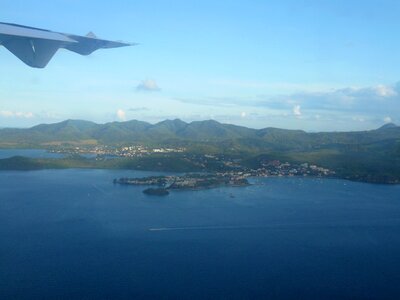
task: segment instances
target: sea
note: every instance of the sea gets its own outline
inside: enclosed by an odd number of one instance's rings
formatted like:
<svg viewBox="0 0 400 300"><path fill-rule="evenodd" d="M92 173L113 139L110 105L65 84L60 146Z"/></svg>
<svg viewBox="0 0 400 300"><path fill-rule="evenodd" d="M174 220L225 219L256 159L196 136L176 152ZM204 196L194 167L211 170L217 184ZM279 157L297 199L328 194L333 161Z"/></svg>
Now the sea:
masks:
<svg viewBox="0 0 400 300"><path fill-rule="evenodd" d="M15 156L22 156L32 158L60 158L64 157L64 155L60 153L53 153L43 149L0 149L0 159L4 159L9 158Z"/></svg>
<svg viewBox="0 0 400 300"><path fill-rule="evenodd" d="M19 171L0 171L0 299L400 299L400 186L371 184L332 179L302 178L252 178L250 187L228 187L194 191L173 191L166 197L149 196L142 193L143 187L112 184L114 178L156 175L163 173L120 170L90 170L69 169L65 170Z"/></svg>
<svg viewBox="0 0 400 300"><path fill-rule="evenodd" d="M14 156L21 156L31 158L64 158L69 156L72 155L68 153L50 152L44 149L0 149L0 159L5 159L10 158ZM97 155L94 153L79 153L79 155L85 158L91 159L96 158ZM109 155L102 155L102 157L108 159L114 158L117 156Z"/></svg>

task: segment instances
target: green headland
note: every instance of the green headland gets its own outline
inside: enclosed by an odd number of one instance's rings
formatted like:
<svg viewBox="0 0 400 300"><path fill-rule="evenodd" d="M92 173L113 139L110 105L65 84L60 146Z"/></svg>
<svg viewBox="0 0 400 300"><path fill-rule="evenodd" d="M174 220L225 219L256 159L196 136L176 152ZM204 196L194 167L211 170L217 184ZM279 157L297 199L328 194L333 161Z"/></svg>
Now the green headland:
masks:
<svg viewBox="0 0 400 300"><path fill-rule="evenodd" d="M103 124L77 120L68 120L54 124L45 124L26 129L0 129L0 148L18 148L41 149L64 154L64 158L39 158L13 157L0 160L0 170L29 170L67 168L133 169L140 170L179 172L206 172L210 173L229 172L249 174L253 176L305 176L334 177L360 181L379 183L400 183L400 127L393 124L388 124L375 130L351 132L328 132L310 133L299 130L289 130L274 128L254 129L227 124L222 124L212 120L187 123L180 120L168 120L155 124L138 121L118 122Z"/></svg>

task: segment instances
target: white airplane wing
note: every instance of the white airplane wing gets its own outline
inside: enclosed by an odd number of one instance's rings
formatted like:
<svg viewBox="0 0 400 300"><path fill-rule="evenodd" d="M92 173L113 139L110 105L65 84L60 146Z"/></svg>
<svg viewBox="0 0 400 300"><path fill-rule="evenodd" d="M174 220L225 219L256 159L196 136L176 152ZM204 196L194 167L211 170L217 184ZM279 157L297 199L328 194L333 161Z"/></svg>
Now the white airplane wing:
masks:
<svg viewBox="0 0 400 300"><path fill-rule="evenodd" d="M136 45L122 42L104 40L96 37L93 33L89 33L87 36L83 36L54 32L47 30L20 25L0 22L0 44L6 48L26 64L35 68L44 68L59 49L64 48L82 55L88 55L99 49L113 48Z"/></svg>

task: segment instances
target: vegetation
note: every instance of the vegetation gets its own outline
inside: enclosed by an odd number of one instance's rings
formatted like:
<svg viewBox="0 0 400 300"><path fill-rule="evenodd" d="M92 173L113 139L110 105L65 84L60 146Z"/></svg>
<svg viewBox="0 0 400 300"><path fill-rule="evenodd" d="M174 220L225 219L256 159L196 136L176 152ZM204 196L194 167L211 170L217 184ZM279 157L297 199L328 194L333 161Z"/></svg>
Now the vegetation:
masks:
<svg viewBox="0 0 400 300"><path fill-rule="evenodd" d="M201 159L204 155L219 155L240 161L240 166L244 168L258 168L262 160L269 159L300 163L306 162L335 170L338 176L349 179L376 182L400 182L400 127L393 124L388 124L376 130L353 132L333 132L309 133L299 130L288 130L273 128L267 128L258 130L233 125L223 124L211 120L198 122L186 123L180 120L167 120L153 125L148 123L139 121L115 122L104 124L75 120L69 120L56 124L45 124L26 129L0 129L0 148L48 148L56 145L60 146L129 145L144 145L150 147L185 147L186 154L153 154L148 156L102 160L86 159L78 156L61 159L33 159L18 157L0 160L0 169L31 170L47 168L110 168L185 172L202 171L223 171L230 167L221 163L221 160Z"/></svg>

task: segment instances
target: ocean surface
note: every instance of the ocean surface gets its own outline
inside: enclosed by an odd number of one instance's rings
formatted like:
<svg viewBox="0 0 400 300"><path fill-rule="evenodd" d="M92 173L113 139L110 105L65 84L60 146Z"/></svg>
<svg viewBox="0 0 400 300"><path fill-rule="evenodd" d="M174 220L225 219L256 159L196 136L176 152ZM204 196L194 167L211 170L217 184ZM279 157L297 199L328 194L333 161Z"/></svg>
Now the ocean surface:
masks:
<svg viewBox="0 0 400 300"><path fill-rule="evenodd" d="M376 185L329 179L295 178L258 178L252 180L253 186L236 188L221 188L198 191L176 191L165 197L146 196L142 193L143 187L113 185L112 180L117 177L144 176L155 173L133 171L85 170L70 169L22 172L0 171L0 299L400 299L400 186Z"/></svg>
<svg viewBox="0 0 400 300"><path fill-rule="evenodd" d="M48 152L47 150L43 149L0 149L0 159L4 159L13 157L14 156L22 156L30 158L59 158L68 157L68 153L60 153ZM79 155L86 158L95 158L97 154L91 153L80 153ZM106 155L105 158L114 158L115 156L113 157Z"/></svg>
<svg viewBox="0 0 400 300"><path fill-rule="evenodd" d="M0 159L11 158L9 157L18 156L22 156L32 158L61 158L65 155L58 153L53 153L46 151L48 150L40 149L0 149Z"/></svg>

